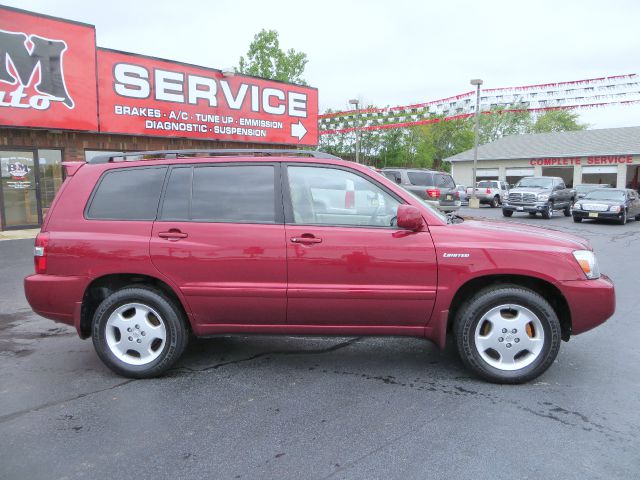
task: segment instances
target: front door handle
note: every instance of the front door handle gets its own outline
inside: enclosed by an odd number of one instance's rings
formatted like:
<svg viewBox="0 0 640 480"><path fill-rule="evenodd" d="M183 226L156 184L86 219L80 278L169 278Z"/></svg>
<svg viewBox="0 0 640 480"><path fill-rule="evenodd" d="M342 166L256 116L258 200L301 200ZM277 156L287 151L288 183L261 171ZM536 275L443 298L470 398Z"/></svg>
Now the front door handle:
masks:
<svg viewBox="0 0 640 480"><path fill-rule="evenodd" d="M290 238L291 243L310 244L317 244L322 242L322 239L309 234L304 234L300 237L294 237Z"/></svg>
<svg viewBox="0 0 640 480"><path fill-rule="evenodd" d="M189 234L181 232L179 229L170 229L169 231L161 232L158 233L158 237L174 241L181 239L187 238Z"/></svg>

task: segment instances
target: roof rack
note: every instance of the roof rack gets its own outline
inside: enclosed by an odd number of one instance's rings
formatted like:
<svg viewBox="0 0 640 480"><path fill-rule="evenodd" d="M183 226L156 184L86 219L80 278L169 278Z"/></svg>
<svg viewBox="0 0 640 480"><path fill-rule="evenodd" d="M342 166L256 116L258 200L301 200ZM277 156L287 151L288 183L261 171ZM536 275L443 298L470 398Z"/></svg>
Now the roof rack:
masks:
<svg viewBox="0 0 640 480"><path fill-rule="evenodd" d="M322 152L310 150L283 149L188 149L186 150L169 150L126 152L113 153L102 155L97 155L86 162L92 164L145 160L150 160L170 158L181 158L200 155L205 156L303 156L309 156L314 158L327 159L340 159L333 155Z"/></svg>

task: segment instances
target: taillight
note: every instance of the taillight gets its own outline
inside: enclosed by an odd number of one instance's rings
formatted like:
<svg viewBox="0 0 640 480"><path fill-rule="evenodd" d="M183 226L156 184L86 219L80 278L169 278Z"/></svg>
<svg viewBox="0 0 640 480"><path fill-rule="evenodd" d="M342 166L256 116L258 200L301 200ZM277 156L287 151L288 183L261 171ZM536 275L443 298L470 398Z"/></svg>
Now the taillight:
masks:
<svg viewBox="0 0 640 480"><path fill-rule="evenodd" d="M47 263L47 249L49 238L47 233L41 233L36 236L34 247L34 258L35 272L38 274L42 274L46 273Z"/></svg>
<svg viewBox="0 0 640 480"><path fill-rule="evenodd" d="M426 192L429 197L434 198L438 198L440 195L440 190L436 189L427 189Z"/></svg>
<svg viewBox="0 0 640 480"><path fill-rule="evenodd" d="M455 198L460 199L460 193L461 192L457 191L455 193Z"/></svg>
<svg viewBox="0 0 640 480"><path fill-rule="evenodd" d="M491 194L491 189L489 188L486 189L486 194Z"/></svg>

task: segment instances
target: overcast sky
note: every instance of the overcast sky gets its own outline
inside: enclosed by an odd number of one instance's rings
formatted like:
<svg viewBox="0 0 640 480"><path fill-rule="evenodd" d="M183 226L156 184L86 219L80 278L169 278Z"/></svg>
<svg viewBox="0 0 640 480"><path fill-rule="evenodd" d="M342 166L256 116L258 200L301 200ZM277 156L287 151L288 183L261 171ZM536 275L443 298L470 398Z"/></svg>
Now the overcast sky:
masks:
<svg viewBox="0 0 640 480"><path fill-rule="evenodd" d="M365 103L395 106L434 100L470 90L469 78L483 78L486 88L572 80L640 72L640 4L637 0L579 1L455 1L401 0L337 1L179 0L100 0L0 0L7 5L96 25L98 46L165 58L215 68L237 66L239 57L245 54L254 35L263 28L278 30L282 47L305 52L309 60L304 77L310 85L319 88L321 112L328 108L346 108L348 99L358 97ZM595 128L640 126L640 105L580 111L581 119Z"/></svg>

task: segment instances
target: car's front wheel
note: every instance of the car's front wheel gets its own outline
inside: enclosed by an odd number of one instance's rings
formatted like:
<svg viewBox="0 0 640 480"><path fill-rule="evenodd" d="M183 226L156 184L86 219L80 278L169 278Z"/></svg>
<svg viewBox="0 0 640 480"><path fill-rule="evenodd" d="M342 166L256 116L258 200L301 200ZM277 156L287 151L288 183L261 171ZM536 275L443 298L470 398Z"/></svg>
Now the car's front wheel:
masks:
<svg viewBox="0 0 640 480"><path fill-rule="evenodd" d="M583 219L581 218L583 217L573 216L573 221L576 223L581 223Z"/></svg>
<svg viewBox="0 0 640 480"><path fill-rule="evenodd" d="M543 219L550 219L553 215L553 211L554 207L552 203L548 203L545 208L541 213Z"/></svg>
<svg viewBox="0 0 640 480"><path fill-rule="evenodd" d="M507 210L503 209L502 212L504 217L511 217L513 215L513 211L511 210Z"/></svg>
<svg viewBox="0 0 640 480"><path fill-rule="evenodd" d="M95 349L101 360L116 373L129 378L147 378L160 375L174 364L182 354L188 342L189 337L184 316L180 308L160 290L138 286L124 288L113 293L100 304L94 315L92 336Z"/></svg>
<svg viewBox="0 0 640 480"><path fill-rule="evenodd" d="M539 294L527 288L514 285L504 285L483 289L463 305L456 316L454 330L458 352L462 360L470 369L483 378L492 382L510 384L527 382L541 375L553 362L559 352L561 337L561 329L557 315L549 303Z"/></svg>
<svg viewBox="0 0 640 480"><path fill-rule="evenodd" d="M619 224L624 225L627 223L628 219L626 210L623 210L623 211L618 222Z"/></svg>

